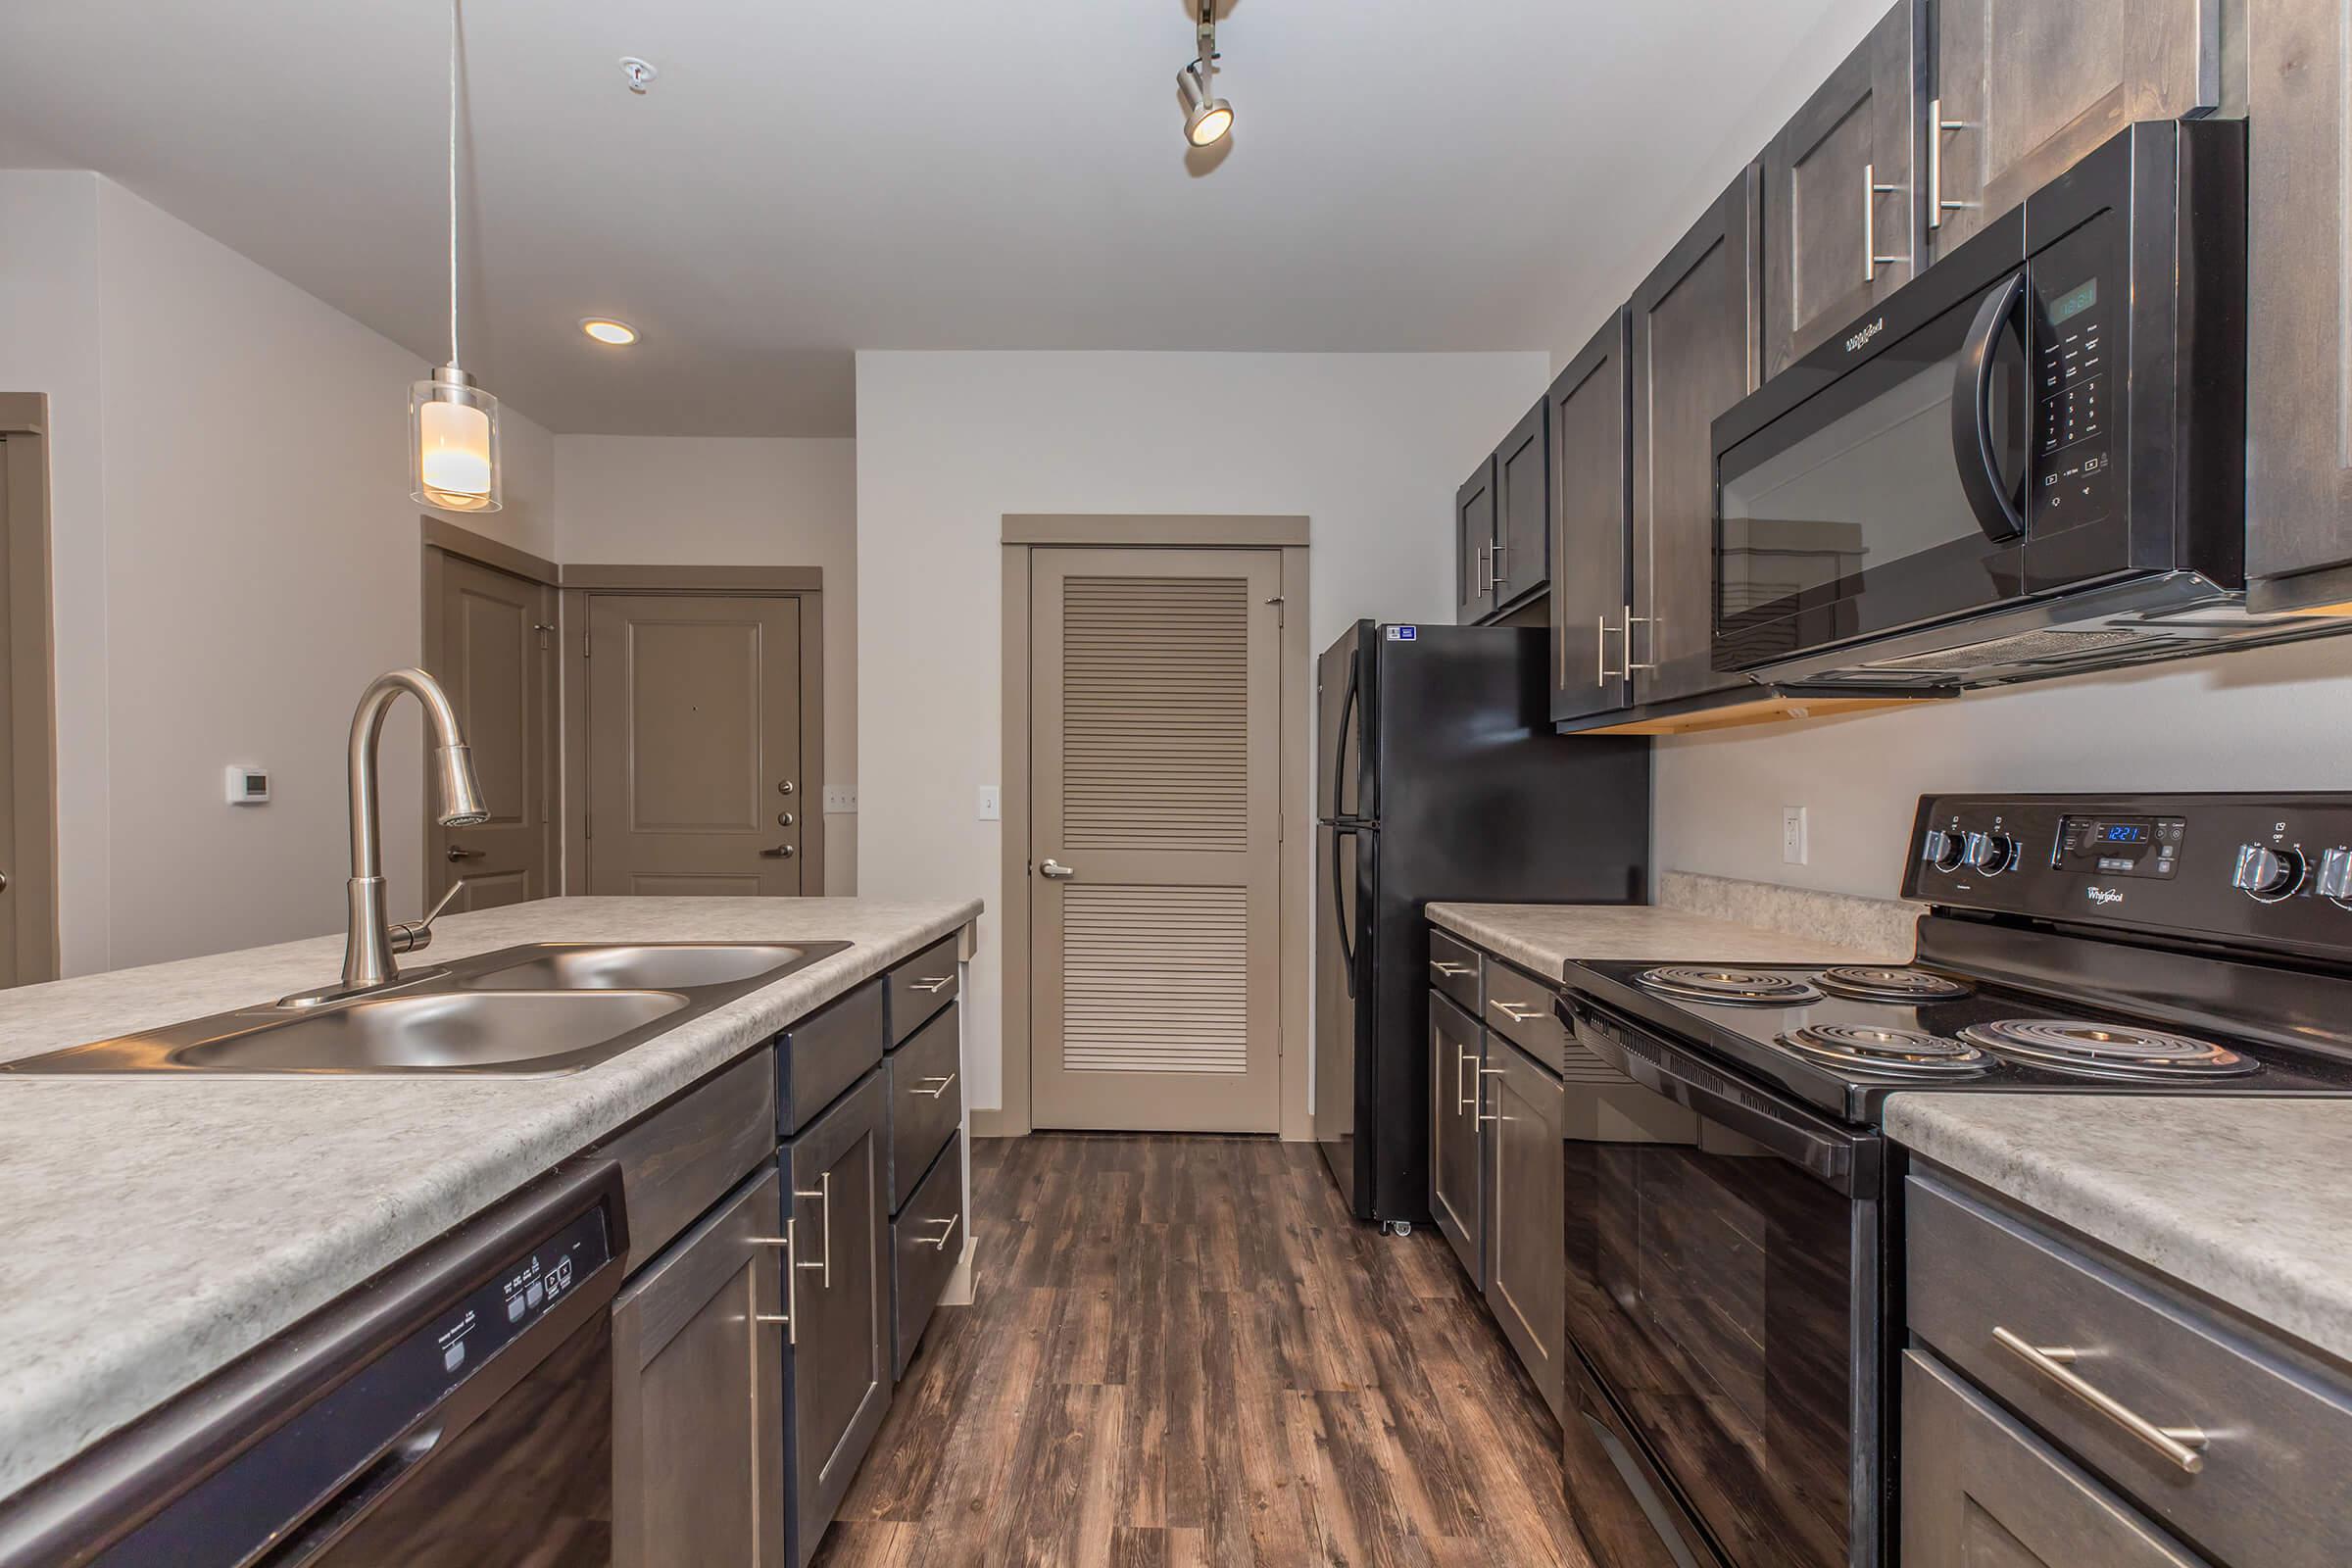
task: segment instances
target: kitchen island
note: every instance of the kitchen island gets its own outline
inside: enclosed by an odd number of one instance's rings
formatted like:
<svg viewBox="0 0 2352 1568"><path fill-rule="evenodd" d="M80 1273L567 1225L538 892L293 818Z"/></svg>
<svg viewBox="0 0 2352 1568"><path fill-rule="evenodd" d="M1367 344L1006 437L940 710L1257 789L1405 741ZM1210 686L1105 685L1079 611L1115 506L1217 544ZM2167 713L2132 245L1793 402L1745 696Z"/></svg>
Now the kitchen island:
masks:
<svg viewBox="0 0 2352 1568"><path fill-rule="evenodd" d="M552 1076L226 1076L204 1074L0 1078L0 1212L7 1216L7 1265L0 1276L0 1490L4 1497L626 1123L770 1041L787 1025L977 919L979 901L905 903L863 899L565 898L444 919L429 957L436 962L536 941L844 941L850 946L585 1071ZM343 940L331 936L0 992L0 1062L275 999L335 976Z"/></svg>

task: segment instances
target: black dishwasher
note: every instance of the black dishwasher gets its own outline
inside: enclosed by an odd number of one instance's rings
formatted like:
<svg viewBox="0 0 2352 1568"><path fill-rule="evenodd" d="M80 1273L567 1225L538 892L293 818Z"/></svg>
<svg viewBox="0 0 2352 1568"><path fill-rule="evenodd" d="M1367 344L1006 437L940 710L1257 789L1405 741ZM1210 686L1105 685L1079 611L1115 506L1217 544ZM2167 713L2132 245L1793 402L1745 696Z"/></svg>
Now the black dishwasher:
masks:
<svg viewBox="0 0 2352 1568"><path fill-rule="evenodd" d="M617 1166L604 1162L549 1176L350 1292L0 1506L0 1567L96 1564L106 1568L361 1568L462 1563L473 1568L584 1568L611 1562L612 1365L609 1306L620 1284L627 1232Z"/></svg>

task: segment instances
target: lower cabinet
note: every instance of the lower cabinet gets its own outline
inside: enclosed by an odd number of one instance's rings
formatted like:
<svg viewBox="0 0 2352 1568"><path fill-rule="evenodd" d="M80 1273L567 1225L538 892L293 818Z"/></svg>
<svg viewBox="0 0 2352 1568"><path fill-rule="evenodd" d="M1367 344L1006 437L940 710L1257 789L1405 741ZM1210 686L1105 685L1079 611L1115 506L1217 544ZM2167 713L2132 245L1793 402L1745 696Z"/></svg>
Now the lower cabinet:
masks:
<svg viewBox="0 0 2352 1568"><path fill-rule="evenodd" d="M1484 1030L1445 995L1433 989L1429 996L1429 1034L1433 1119L1430 1155L1430 1205L1437 1228L1448 1241L1466 1272L1482 1291L1486 1289L1485 1174L1488 1162L1482 1158L1479 1108L1485 1059Z"/></svg>
<svg viewBox="0 0 2352 1568"><path fill-rule="evenodd" d="M1915 1349L1904 1351L1902 1371L1902 1564L1910 1568L2203 1568L2202 1559L2192 1556L1933 1357Z"/></svg>
<svg viewBox="0 0 2352 1568"><path fill-rule="evenodd" d="M888 1233L888 1123L883 1072L878 1067L784 1145L777 1159L788 1188L777 1193L783 1223L784 1312L788 1318L781 1409L788 1493L785 1511L786 1560L795 1568L808 1564L887 1411L892 1389L891 1266Z"/></svg>
<svg viewBox="0 0 2352 1568"><path fill-rule="evenodd" d="M959 1226L964 1205L963 1148L959 1133L949 1142L892 1222L894 1276L894 1371L904 1376L963 1249Z"/></svg>
<svg viewBox="0 0 2352 1568"><path fill-rule="evenodd" d="M1560 1080L1508 1041L1490 1035L1485 1126L1494 1174L1488 1227L1489 1275L1486 1288L1490 1308L1554 1413L1560 1415L1563 1401L1564 1311L1563 1170L1560 1152L1563 1091Z"/></svg>
<svg viewBox="0 0 2352 1568"><path fill-rule="evenodd" d="M780 1184L776 1169L767 1167L740 1186L631 1281L612 1305L614 1433L613 1557L615 1568L657 1568L690 1561L780 1568L785 1559L784 1433L779 1421L785 1346L775 1250L764 1243L773 1228Z"/></svg>
<svg viewBox="0 0 2352 1568"><path fill-rule="evenodd" d="M1562 1413L1565 1398L1564 1174L1560 1153L1563 1093L1560 1078L1501 1032L1484 1028L1445 994L1429 992L1431 1099L1431 1209L1437 1223L1555 1416ZM1489 976L1504 972L1488 959ZM1513 1026L1547 1015L1531 1014Z"/></svg>

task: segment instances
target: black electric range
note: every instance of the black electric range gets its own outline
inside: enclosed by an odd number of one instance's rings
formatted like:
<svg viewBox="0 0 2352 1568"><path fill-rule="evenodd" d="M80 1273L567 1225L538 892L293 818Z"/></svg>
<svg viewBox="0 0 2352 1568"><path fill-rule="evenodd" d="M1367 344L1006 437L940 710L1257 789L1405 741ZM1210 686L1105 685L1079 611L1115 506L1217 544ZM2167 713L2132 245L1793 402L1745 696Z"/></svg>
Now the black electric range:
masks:
<svg viewBox="0 0 2352 1568"><path fill-rule="evenodd" d="M1856 967L1596 960L1570 966L1559 1009L1570 1036L1563 1075L1567 1321L1574 1421L1625 1471L1676 1561L1753 1568L1882 1568L1892 1561L1897 1154L1880 1128L1887 1097L1902 1092L2352 1096L2352 794L1925 797L1906 856L1903 895L1925 905L1911 963Z"/></svg>

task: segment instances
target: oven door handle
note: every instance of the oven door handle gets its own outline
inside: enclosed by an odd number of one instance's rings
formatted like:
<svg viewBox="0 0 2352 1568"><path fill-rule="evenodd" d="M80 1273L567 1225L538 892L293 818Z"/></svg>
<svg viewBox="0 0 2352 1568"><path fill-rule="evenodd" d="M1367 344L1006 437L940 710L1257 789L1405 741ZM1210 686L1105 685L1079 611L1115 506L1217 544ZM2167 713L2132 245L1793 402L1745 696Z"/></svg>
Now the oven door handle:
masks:
<svg viewBox="0 0 2352 1568"><path fill-rule="evenodd" d="M1999 341L2026 295L2026 275L2021 270L1984 299L1957 361L1951 409L1954 457L1961 485L1980 528L1987 540L1998 545L2016 540L2025 533L2025 520L2000 469L1991 423L1994 363Z"/></svg>
<svg viewBox="0 0 2352 1568"><path fill-rule="evenodd" d="M1605 1026L1565 995L1555 1000L1555 1012L1579 1043L1636 1084L1755 1143L1849 1198L1875 1181L1878 1163L1874 1147L1814 1121L1793 1104L1780 1106L1667 1045L1610 1019ZM1639 1034L1641 1047L1629 1044Z"/></svg>

